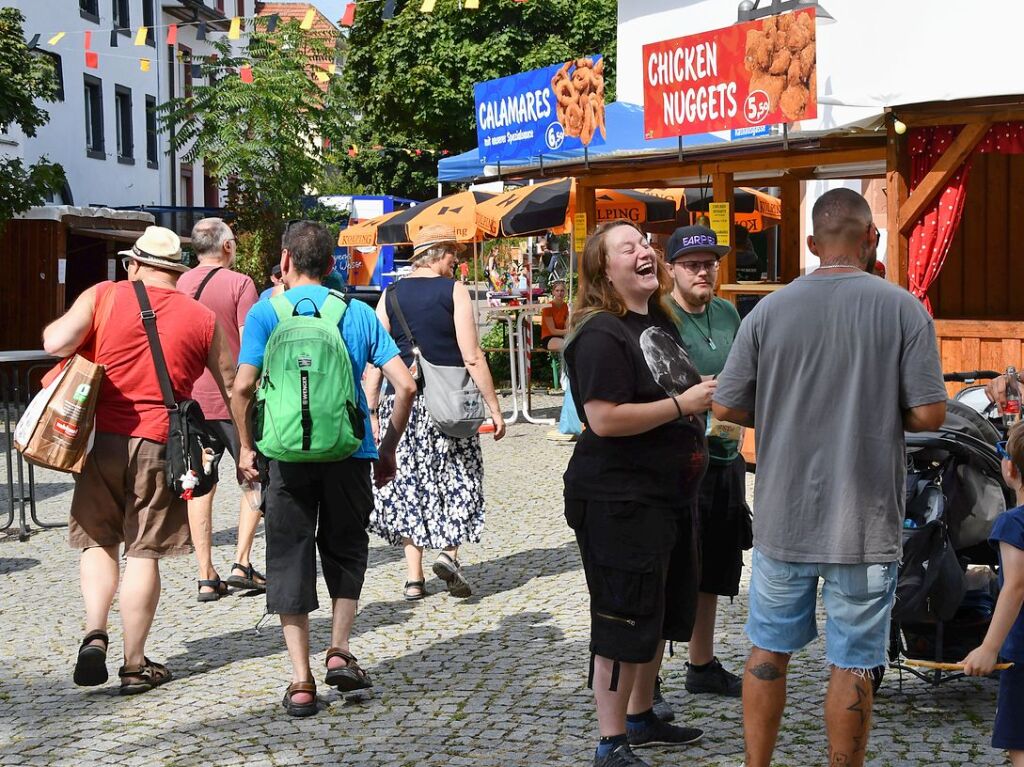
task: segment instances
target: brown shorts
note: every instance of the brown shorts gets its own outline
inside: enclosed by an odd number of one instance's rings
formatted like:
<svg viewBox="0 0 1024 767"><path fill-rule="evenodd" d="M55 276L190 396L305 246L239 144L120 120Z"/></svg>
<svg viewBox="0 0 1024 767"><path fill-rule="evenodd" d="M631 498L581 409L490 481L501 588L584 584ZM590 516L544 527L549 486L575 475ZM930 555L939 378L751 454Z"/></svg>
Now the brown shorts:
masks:
<svg viewBox="0 0 1024 767"><path fill-rule="evenodd" d="M70 510L69 541L72 548L107 547L125 543L125 555L142 558L160 558L165 556L186 554L192 551L186 501L174 497L165 482L165 445L147 439L98 432L82 472L75 479L75 489Z"/></svg>

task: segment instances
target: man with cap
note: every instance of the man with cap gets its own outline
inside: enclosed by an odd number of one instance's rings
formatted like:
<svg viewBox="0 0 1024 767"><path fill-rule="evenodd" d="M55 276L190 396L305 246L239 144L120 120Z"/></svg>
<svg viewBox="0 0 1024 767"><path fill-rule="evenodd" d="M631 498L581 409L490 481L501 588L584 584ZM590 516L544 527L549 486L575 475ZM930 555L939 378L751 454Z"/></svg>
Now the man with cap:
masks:
<svg viewBox="0 0 1024 767"><path fill-rule="evenodd" d="M279 286L283 285L281 275L281 265L278 263L272 266L269 274L270 286L264 289L259 295L259 300L267 299L276 294L275 291ZM279 289L277 292L281 292Z"/></svg>
<svg viewBox="0 0 1024 767"><path fill-rule="evenodd" d="M742 428L710 419L708 440L709 466L700 486L698 497L702 552L702 565L696 619L689 646L685 688L690 694L708 693L737 697L741 696L742 680L722 666L714 654L714 633L718 596L737 596L742 565L742 541L744 531L749 531L749 512L745 500L745 462L739 451ZM665 254L674 283L671 304L675 322L694 366L705 377L716 376L723 368L740 325L739 315L731 303L714 295L720 260L731 248L718 244L716 233L703 225L678 227L669 240ZM662 704L657 711L670 718L671 708Z"/></svg>
<svg viewBox="0 0 1024 767"><path fill-rule="evenodd" d="M144 692L172 679L170 670L145 656L145 646L160 596L159 560L165 556L191 553L187 502L171 493L164 474L168 418L134 283L142 284L156 318L163 353L176 402L189 398L194 382L208 369L223 399L234 379L234 363L212 311L176 289L177 278L189 268L183 260L178 235L167 229L150 225L130 250L122 251L128 281L104 282L84 290L68 312L45 328L42 339L46 352L63 357L77 352L106 367L95 419L95 441L81 474L77 475L70 512L69 537L72 548L82 549L80 573L87 632L79 651L73 678L77 685L92 686L106 682L107 622L114 596L120 588L119 605L123 628L124 662L119 671L122 695ZM123 580L119 571L119 549L123 543L126 562Z"/></svg>

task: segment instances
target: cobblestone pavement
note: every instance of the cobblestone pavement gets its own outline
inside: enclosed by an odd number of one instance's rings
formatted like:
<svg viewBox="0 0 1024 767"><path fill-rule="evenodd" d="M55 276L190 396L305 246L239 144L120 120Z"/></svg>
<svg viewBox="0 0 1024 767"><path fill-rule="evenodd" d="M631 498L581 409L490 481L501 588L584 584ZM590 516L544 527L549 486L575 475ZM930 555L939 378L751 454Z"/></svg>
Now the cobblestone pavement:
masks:
<svg viewBox="0 0 1024 767"><path fill-rule="evenodd" d="M110 684L99 688L75 688L70 676L83 625L75 554L66 547L66 530L39 531L26 543L0 533L0 764L245 765L249 767L296 764L394 765L565 766L590 764L596 728L590 694L585 688L587 664L586 589L575 543L561 515L561 476L572 446L543 440L547 427L519 423L500 444L485 437L487 521L483 543L466 546L461 556L476 593L466 601L450 599L437 579L428 580L429 598L414 604L401 600L402 552L375 539L351 648L374 676L373 694L348 700L321 685L322 711L310 719L290 719L279 704L290 673L280 629L275 620L256 630L265 600L235 596L210 604L197 604L193 559L176 558L163 561L163 595L147 652L174 670L174 682L136 698L117 696L116 671L121 662L119 619L115 609L111 624ZM900 689L891 671L877 699L868 763L878 765L1004 764L1003 756L988 746L997 682L960 679L936 688L910 677ZM704 741L684 750L646 751L652 765L740 765L743 757L740 701L688 695L682 688L683 656L667 661L665 690L683 720L706 729ZM789 705L776 756L779 765L822 765L826 749L821 710L827 674L820 640L793 658ZM728 668L739 671L745 658L746 579L739 597L719 610L718 655ZM233 557L238 491L225 483L215 504L215 559L224 577ZM41 472L37 490L41 518L54 521L65 517L72 487L67 476ZM323 608L311 617L315 671L319 677L329 637L329 615ZM263 561L262 529L256 543L256 562ZM555 398L540 397L540 404L555 405ZM329 604L321 583L321 604Z"/></svg>

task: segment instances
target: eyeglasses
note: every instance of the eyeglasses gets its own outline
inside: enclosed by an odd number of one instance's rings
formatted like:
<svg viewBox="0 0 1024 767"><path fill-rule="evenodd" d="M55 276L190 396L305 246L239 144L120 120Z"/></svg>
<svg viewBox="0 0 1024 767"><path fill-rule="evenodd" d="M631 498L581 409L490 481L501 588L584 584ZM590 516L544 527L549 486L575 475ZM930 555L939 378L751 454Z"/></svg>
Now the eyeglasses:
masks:
<svg viewBox="0 0 1024 767"><path fill-rule="evenodd" d="M719 267L719 260L691 261L680 261L676 260L672 265L682 267L685 271L692 275L698 275L701 271L714 272Z"/></svg>
<svg viewBox="0 0 1024 767"><path fill-rule="evenodd" d="M125 271L129 271L130 266L134 260L133 258L128 256L124 256L121 260L122 265Z"/></svg>
<svg viewBox="0 0 1024 767"><path fill-rule="evenodd" d="M1007 441L998 441L995 446L996 451L999 458L1006 460L1012 460L1006 449Z"/></svg>

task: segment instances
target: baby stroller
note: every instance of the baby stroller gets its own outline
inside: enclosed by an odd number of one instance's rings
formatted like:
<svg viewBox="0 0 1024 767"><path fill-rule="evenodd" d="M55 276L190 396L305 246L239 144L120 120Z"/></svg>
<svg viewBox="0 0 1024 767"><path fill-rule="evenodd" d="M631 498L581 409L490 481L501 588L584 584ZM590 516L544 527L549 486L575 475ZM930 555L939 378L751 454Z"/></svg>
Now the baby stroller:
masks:
<svg viewBox="0 0 1024 767"><path fill-rule="evenodd" d="M964 675L943 665L957 663L982 642L990 621L997 591L995 575L997 556L986 540L996 517L1016 502L1013 492L1003 484L995 443L1005 438L1000 420L992 417L987 398L974 386L947 402L946 421L937 432L907 434L906 520L903 533L903 549L892 616L889 657L891 669L904 670L934 686ZM970 381L998 376L991 370L944 375L946 381ZM884 668L875 673L876 690Z"/></svg>

